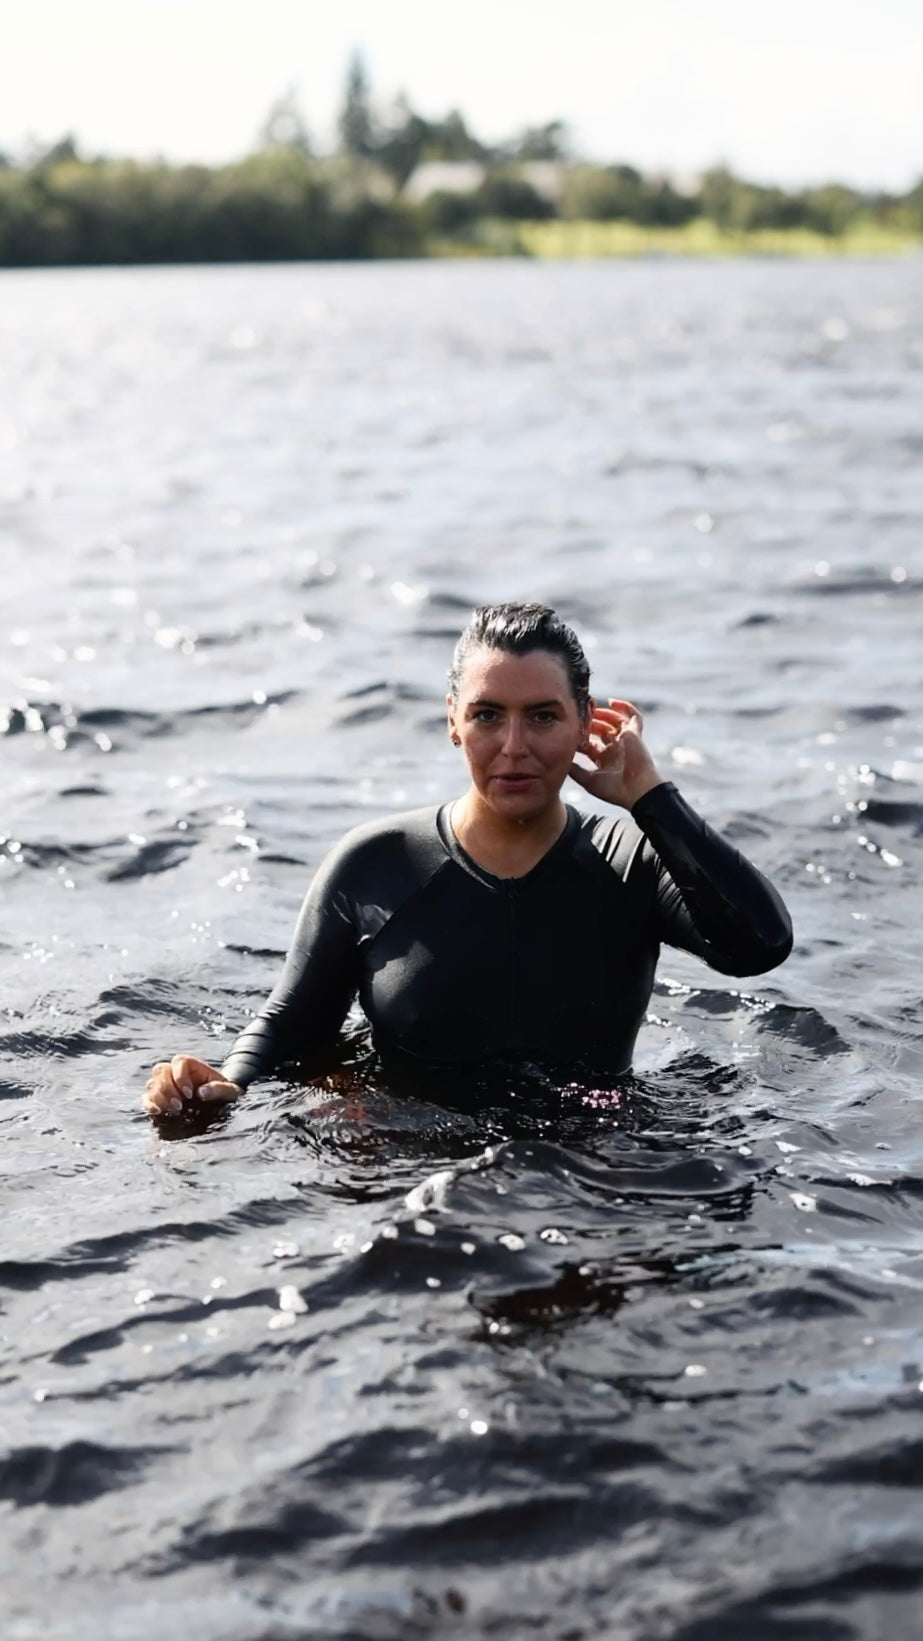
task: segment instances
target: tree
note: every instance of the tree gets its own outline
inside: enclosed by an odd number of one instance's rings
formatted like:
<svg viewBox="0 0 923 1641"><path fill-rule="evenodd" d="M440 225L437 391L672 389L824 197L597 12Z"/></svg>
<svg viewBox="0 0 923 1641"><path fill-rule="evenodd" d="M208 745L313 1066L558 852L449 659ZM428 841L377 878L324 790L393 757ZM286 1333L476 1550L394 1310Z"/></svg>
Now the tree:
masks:
<svg viewBox="0 0 923 1641"><path fill-rule="evenodd" d="M402 187L420 162L430 128L427 122L413 110L405 93L400 93L379 128L375 156L394 178L398 188Z"/></svg>
<svg viewBox="0 0 923 1641"><path fill-rule="evenodd" d="M857 191L836 183L831 183L805 190L803 197L806 221L819 232L832 237L841 235L859 213L862 203L862 197Z"/></svg>
<svg viewBox="0 0 923 1641"><path fill-rule="evenodd" d="M426 160L454 161L483 160L488 157L488 151L470 131L460 110L451 110L442 121L428 122L423 155Z"/></svg>
<svg viewBox="0 0 923 1641"><path fill-rule="evenodd" d="M719 228L726 230L736 226L736 208L738 201L739 183L726 165L718 165L705 172L702 176L699 195L701 213Z"/></svg>
<svg viewBox="0 0 923 1641"><path fill-rule="evenodd" d="M361 54L354 51L348 67L343 106L339 118L338 125L342 149L345 153L358 158L371 158L377 153L377 126L371 98L370 85Z"/></svg>
<svg viewBox="0 0 923 1641"><path fill-rule="evenodd" d="M69 132L45 149L40 149L36 154L33 162L35 166L53 166L59 163L70 161L78 161L80 157L78 151L76 138Z"/></svg>
<svg viewBox="0 0 923 1641"><path fill-rule="evenodd" d="M923 178L921 178L908 193L905 198L906 215L908 223L914 231L923 233Z"/></svg>
<svg viewBox="0 0 923 1641"><path fill-rule="evenodd" d="M643 220L642 202L643 184L640 172L627 165L597 166L586 165L570 168L564 180L562 205L565 216L595 220L628 219L638 221Z"/></svg>
<svg viewBox="0 0 923 1641"><path fill-rule="evenodd" d="M259 147L265 149L289 149L307 157L311 156L312 148L308 127L294 85L290 87L272 104L259 133Z"/></svg>
<svg viewBox="0 0 923 1641"><path fill-rule="evenodd" d="M571 149L568 127L564 121L556 119L543 125L526 128L504 148L511 159L522 162L537 161L561 162L569 157Z"/></svg>
<svg viewBox="0 0 923 1641"><path fill-rule="evenodd" d="M515 220L538 221L555 217L555 207L526 181L515 174L501 171L492 171L472 197L478 214Z"/></svg>

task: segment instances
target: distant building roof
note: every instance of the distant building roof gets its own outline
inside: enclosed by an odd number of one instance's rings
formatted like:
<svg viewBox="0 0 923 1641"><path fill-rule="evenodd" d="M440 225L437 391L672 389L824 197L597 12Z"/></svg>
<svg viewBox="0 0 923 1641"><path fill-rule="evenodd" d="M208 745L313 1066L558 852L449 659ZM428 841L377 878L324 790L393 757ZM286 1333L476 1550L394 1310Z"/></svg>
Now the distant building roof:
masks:
<svg viewBox="0 0 923 1641"><path fill-rule="evenodd" d="M438 192L465 194L474 192L484 180L486 174L484 166L475 161L428 161L417 166L405 184L403 191L404 197L412 201L419 202Z"/></svg>
<svg viewBox="0 0 923 1641"><path fill-rule="evenodd" d="M669 185L675 193L688 198L693 198L700 192L702 181L702 174L697 172L668 170L656 170L644 173L644 180L651 185Z"/></svg>
<svg viewBox="0 0 923 1641"><path fill-rule="evenodd" d="M539 196L554 204L560 197L563 179L567 168L563 163L556 161L535 160L520 162L515 165L515 173L529 184Z"/></svg>

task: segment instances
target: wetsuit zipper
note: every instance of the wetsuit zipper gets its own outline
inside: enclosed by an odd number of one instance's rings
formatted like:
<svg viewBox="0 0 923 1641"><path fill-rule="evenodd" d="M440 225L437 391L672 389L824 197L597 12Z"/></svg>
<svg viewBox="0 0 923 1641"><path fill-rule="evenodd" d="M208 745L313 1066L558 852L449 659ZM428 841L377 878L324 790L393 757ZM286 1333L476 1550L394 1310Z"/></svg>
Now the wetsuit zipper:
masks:
<svg viewBox="0 0 923 1641"><path fill-rule="evenodd" d="M518 979L517 902L515 881L509 881L506 885L509 948L508 954L509 994L509 1027L511 1044L518 1044Z"/></svg>

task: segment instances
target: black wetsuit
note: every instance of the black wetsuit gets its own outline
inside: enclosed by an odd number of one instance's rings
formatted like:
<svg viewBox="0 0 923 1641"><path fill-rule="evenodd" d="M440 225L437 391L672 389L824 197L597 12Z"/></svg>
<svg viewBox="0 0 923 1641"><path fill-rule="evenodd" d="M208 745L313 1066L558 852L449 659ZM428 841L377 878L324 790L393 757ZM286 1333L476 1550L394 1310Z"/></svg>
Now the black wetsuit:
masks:
<svg viewBox="0 0 923 1641"><path fill-rule="evenodd" d="M528 1062L576 1074L613 1077L629 1069L635 1040L649 1001L661 942L691 951L720 972L739 976L760 973L782 962L792 947L791 921L776 891L744 857L697 816L670 782L653 789L634 806L631 817L587 815L570 808L562 836L530 872L516 879L499 879L477 865L460 847L451 829L448 804L392 817L352 830L323 862L308 892L282 976L259 1015L238 1038L224 1067L226 1077L244 1085L288 1061L303 1061L334 1039L357 993L386 1075L406 1081L514 1062Z"/></svg>

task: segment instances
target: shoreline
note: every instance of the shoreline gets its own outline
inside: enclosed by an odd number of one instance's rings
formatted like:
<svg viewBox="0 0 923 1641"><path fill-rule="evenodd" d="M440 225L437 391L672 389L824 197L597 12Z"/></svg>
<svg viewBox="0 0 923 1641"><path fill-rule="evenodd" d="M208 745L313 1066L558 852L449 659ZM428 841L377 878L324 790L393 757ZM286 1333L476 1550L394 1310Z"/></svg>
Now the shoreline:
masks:
<svg viewBox="0 0 923 1641"><path fill-rule="evenodd" d="M539 222L515 222L487 219L476 225L477 232L468 243L447 239L430 242L429 255L437 257L519 255L538 260L622 260L649 257L694 258L782 258L804 260L905 257L923 254L923 237L867 223L833 237L808 229L723 230L705 218L677 228L650 227L625 220L607 222L554 220Z"/></svg>
<svg viewBox="0 0 923 1641"><path fill-rule="evenodd" d="M154 268L311 265L355 266L382 263L516 259L537 262L571 261L694 260L861 261L905 260L923 256L923 236L873 223L861 224L834 237L803 228L744 230L722 229L703 217L677 228L650 227L624 219L604 222L585 220L520 221L504 218L479 218L454 234L428 234L414 246L388 245L371 254L253 256L243 246L239 255L105 257L64 259L0 260L0 274L117 268Z"/></svg>

